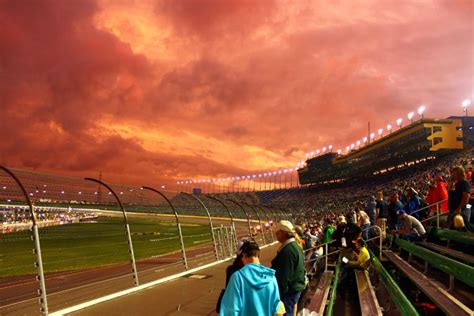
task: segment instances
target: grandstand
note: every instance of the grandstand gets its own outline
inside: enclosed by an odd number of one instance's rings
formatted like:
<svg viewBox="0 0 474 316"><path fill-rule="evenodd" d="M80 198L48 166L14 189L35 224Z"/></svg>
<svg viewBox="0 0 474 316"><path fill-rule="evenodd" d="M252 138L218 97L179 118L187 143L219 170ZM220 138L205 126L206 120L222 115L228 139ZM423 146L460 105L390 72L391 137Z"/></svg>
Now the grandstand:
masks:
<svg viewBox="0 0 474 316"><path fill-rule="evenodd" d="M388 195L396 191L403 196L407 187L415 187L421 199L426 199L432 180L438 177L448 178L454 165L470 166L474 156L468 135L468 121L461 118L451 118L444 120L423 119L345 155L327 154L309 159L306 167L300 171L301 182L308 185L296 188L209 194L198 190L193 194L106 183L100 179L88 180L7 168L15 175L25 191L6 172L0 173L0 213L2 220L0 227L0 314L33 314L37 312L36 299L40 297L43 314L133 288L148 284L214 264L220 264L233 257L236 241L244 237L256 239L260 244L272 245L275 240L273 223L284 218L322 235L341 215L351 218L354 208L364 208L376 190ZM473 233L447 230L443 213L436 212L423 222L431 237L424 242L413 243L397 239L390 245L382 240L382 234L372 233L368 243L372 252L371 269L356 274L358 294L354 293L355 301L338 295L337 288L341 267L340 254L344 251L333 242L316 244L306 249L306 270L312 281L300 304L300 309L327 315L347 313L350 308L350 315L472 315L474 307L473 287L474 273ZM426 208L438 210L441 200ZM30 239L33 232L33 241L41 240L41 248Z"/></svg>
<svg viewBox="0 0 474 316"><path fill-rule="evenodd" d="M461 150L470 144L463 136L463 126L468 126L469 119L452 119L422 119L390 133L384 137L370 142L368 140L372 138L370 135L365 139L368 143L358 148L351 146L345 155L338 153L329 153L309 159L305 167L298 170L301 185L334 182L353 181L360 178L369 177L375 174L389 172L396 169L401 169L409 165L441 157L450 153L454 150Z"/></svg>

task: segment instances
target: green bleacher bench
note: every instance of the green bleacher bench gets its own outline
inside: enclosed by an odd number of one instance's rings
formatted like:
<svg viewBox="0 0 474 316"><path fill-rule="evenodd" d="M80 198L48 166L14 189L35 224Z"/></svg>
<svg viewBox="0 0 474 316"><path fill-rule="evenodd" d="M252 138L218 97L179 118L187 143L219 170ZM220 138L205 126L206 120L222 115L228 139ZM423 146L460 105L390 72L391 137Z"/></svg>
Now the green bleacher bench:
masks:
<svg viewBox="0 0 474 316"><path fill-rule="evenodd" d="M446 247L432 243L426 242L419 242L415 244L417 244L424 247L429 249L434 250L440 253L456 259L470 264L474 264L474 256Z"/></svg>
<svg viewBox="0 0 474 316"><path fill-rule="evenodd" d="M369 278L368 271L364 270L356 270L355 273L357 283L361 313L362 316L368 315L372 316L373 315L379 315L379 316L383 315L382 310L379 305L378 301Z"/></svg>
<svg viewBox="0 0 474 316"><path fill-rule="evenodd" d="M311 301L307 309L309 313L315 312L317 316L318 315L323 315L327 302L327 300L334 275L334 271L325 271L322 275L320 279L315 292L311 299Z"/></svg>
<svg viewBox="0 0 474 316"><path fill-rule="evenodd" d="M404 292L400 288L397 283L390 274L383 266L377 257L370 250L371 258L371 267L373 267L377 273L381 282L387 291L395 305L397 306L398 310L402 316L418 316L419 314L416 309L406 296Z"/></svg>
<svg viewBox="0 0 474 316"><path fill-rule="evenodd" d="M474 287L474 268L468 265L447 257L445 256L417 245L411 242L397 238L395 242L400 248L405 250L415 256L423 260L433 266L449 274L451 278L455 278L471 287Z"/></svg>
<svg viewBox="0 0 474 316"><path fill-rule="evenodd" d="M445 289L436 282L435 282L416 269L407 262L391 251L384 251L383 253L386 259L387 258L393 263L422 291L439 307L448 315L454 315L458 316L469 315L473 315L473 311L453 296Z"/></svg>
<svg viewBox="0 0 474 316"><path fill-rule="evenodd" d="M431 228L432 229L434 230L434 235L441 239L444 239L451 240L472 245L474 245L474 233L470 232L461 232L453 230ZM430 227L429 229L428 227L428 231L430 230Z"/></svg>

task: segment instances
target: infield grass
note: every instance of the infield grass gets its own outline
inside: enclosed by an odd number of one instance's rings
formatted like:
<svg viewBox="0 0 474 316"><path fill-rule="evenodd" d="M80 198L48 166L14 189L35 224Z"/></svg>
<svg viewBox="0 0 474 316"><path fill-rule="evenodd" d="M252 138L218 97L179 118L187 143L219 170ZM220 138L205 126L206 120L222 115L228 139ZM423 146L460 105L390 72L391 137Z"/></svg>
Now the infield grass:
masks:
<svg viewBox="0 0 474 316"><path fill-rule="evenodd" d="M70 271L130 262L126 236L123 221L120 217L99 217L96 222L88 223L72 224L42 228L39 231L45 272ZM180 250L180 246L177 229L175 222L155 219L135 218L129 218L130 229L132 234L132 240L137 261ZM33 253L34 244L31 238L31 231L23 231L14 233L0 235L0 277L33 274L37 271L34 266L35 257ZM192 223L181 223L186 249L212 242L208 225Z"/></svg>

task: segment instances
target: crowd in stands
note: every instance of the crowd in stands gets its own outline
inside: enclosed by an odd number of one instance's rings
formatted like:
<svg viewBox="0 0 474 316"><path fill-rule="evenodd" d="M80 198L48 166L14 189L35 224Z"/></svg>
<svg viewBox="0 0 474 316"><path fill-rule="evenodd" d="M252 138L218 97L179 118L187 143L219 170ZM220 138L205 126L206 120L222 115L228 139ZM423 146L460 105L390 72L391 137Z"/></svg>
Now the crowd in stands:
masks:
<svg viewBox="0 0 474 316"><path fill-rule="evenodd" d="M391 238L386 238L386 247L392 247L394 238L401 238L413 242L422 241L427 238L430 218L438 213L447 215L445 227L464 232L473 232L473 225L471 215L471 190L473 151L469 150L452 157L411 169L404 173L403 177L394 178L387 182L372 183L327 190L313 190L309 189L287 192L277 199L278 206L290 210L295 216L296 227L286 221L278 222L276 236L281 245L270 269L261 267L249 268L248 264L258 263L257 259L249 259L249 256L255 256L256 252L249 253L245 246L232 266L228 268L227 289L222 292L222 301L217 310L222 315L234 315L243 310L253 313L271 315L279 314L294 315L294 307L305 287L304 268L307 272L317 267L318 258L324 255L323 244L329 243L329 249L339 249L342 262L342 271L339 283L339 293L343 295L356 291L355 270L368 268L370 256L367 246L371 239L385 238L388 233ZM265 298L258 298L256 289L263 286L268 287ZM373 225L379 226L381 231L374 230ZM281 307L280 300L285 311Z"/></svg>

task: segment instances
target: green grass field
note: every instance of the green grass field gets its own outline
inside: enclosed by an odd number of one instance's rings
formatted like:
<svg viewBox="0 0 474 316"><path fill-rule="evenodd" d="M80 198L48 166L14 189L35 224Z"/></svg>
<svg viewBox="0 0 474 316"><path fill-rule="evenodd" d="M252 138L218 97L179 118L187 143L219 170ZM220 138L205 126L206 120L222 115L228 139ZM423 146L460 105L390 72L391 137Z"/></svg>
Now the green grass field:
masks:
<svg viewBox="0 0 474 316"><path fill-rule="evenodd" d="M46 272L68 271L130 262L125 231L121 218L115 217L99 217L96 223L86 223L57 226L40 229L40 236L44 268ZM180 250L180 246L175 222L153 219L129 218L135 255L137 260L144 259ZM33 265L35 260L32 250L34 245L30 238L31 231L23 231L9 234L0 235L0 277L32 274L36 272ZM211 242L211 236L208 225L191 223L182 223L182 227L186 249Z"/></svg>

